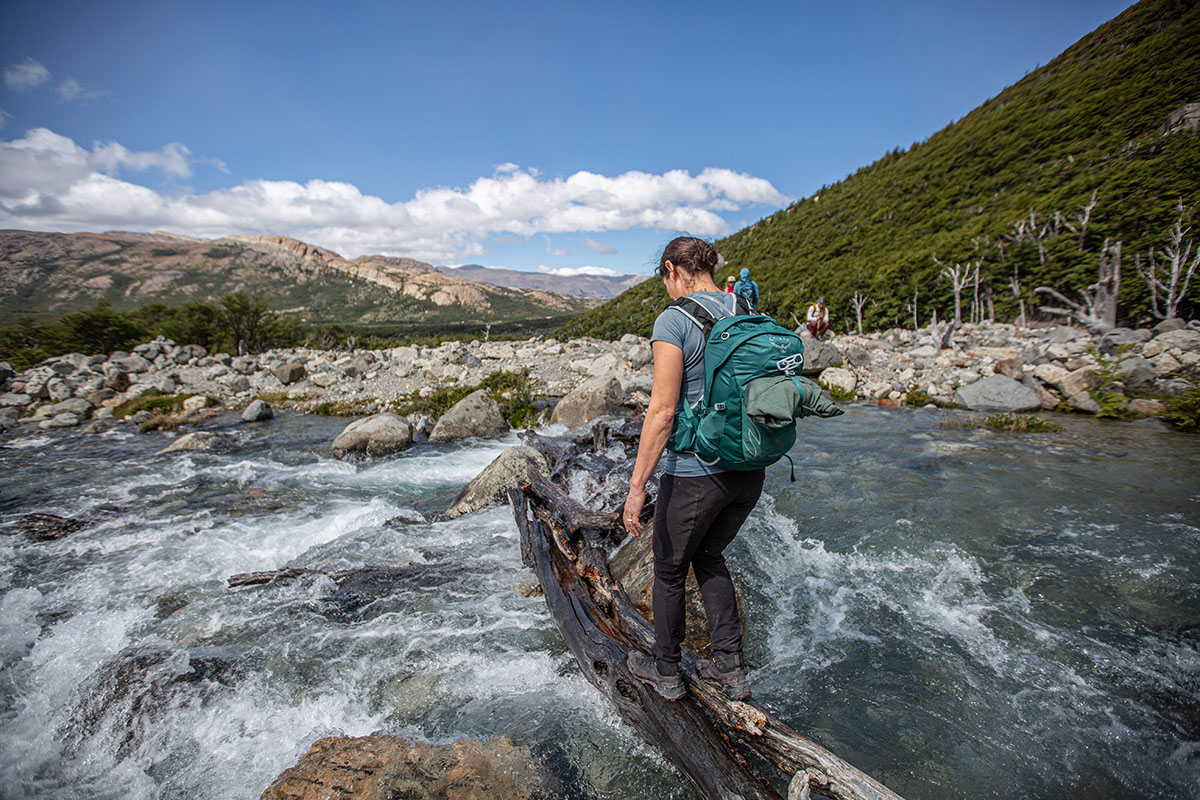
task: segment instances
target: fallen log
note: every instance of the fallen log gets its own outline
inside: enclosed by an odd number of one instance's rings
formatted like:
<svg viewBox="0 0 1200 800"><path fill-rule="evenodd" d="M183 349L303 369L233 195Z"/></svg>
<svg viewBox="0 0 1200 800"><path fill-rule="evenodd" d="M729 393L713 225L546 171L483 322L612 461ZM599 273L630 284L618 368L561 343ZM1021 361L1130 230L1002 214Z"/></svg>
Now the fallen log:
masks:
<svg viewBox="0 0 1200 800"><path fill-rule="evenodd" d="M685 646L682 665L689 696L680 702L667 701L629 674L624 657L632 646L649 652L654 631L611 571L605 542L621 535L619 512L599 512L585 508L545 476L531 474L530 484L508 494L520 535L522 560L536 572L554 620L588 680L608 696L625 719L667 755L707 798L783 798L806 798L813 792L839 800L900 800L899 796L840 758L785 725L753 701L729 701L717 685L696 677L700 656ZM765 775L741 753L735 743L778 771ZM584 461L576 448L546 448L543 452L556 449L577 467ZM593 433L593 442L608 444L617 440L606 432ZM566 476L555 464L551 474ZM648 525L644 537L652 536Z"/></svg>

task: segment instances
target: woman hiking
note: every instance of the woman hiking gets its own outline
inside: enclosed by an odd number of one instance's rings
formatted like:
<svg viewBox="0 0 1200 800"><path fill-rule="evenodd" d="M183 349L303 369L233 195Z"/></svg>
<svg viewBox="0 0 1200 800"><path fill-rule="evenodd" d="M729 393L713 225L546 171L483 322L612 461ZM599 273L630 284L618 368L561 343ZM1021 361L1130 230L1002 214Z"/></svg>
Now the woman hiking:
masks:
<svg viewBox="0 0 1200 800"><path fill-rule="evenodd" d="M655 640L651 656L631 648L627 659L630 672L670 701L682 698L686 692L680 666L685 626L684 584L689 567L694 570L702 595L711 636L713 660L700 663L699 676L717 681L731 699L746 699L751 695L744 668L740 626L734 586L722 554L756 504L762 490L765 470L731 471L708 466L691 453L666 450L675 416L684 403L697 403L703 391L705 335L698 324L678 307L669 307L656 318L651 339L653 358L653 384L623 515L625 529L635 537L644 530L639 519L645 500L645 486L662 458L663 467L653 524L654 583L652 600ZM668 243L661 256L657 272L673 301L685 296L701 304L716 320L748 310L732 295L722 292L713 280L719 257L712 244L693 237L679 237Z"/></svg>

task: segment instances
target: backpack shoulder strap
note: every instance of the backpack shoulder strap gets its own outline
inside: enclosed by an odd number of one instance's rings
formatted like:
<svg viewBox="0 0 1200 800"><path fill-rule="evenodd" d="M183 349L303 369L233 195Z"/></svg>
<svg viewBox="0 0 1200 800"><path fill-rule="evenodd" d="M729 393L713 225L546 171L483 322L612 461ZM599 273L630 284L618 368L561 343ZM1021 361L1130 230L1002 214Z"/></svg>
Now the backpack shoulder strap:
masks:
<svg viewBox="0 0 1200 800"><path fill-rule="evenodd" d="M708 337L717 321L713 314L700 303L689 297L682 297L668 304L667 308L674 308L682 313L701 329L705 342Z"/></svg>

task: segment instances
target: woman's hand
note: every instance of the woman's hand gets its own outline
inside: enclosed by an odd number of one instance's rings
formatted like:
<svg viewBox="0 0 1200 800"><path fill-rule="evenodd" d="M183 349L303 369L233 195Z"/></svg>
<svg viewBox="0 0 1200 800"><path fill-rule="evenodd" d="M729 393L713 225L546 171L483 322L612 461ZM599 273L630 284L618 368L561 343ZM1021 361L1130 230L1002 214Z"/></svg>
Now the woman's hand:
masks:
<svg viewBox="0 0 1200 800"><path fill-rule="evenodd" d="M624 506L623 517L623 523L626 531L633 536L639 536L643 529L640 517L645 501L645 490L637 490L631 487Z"/></svg>

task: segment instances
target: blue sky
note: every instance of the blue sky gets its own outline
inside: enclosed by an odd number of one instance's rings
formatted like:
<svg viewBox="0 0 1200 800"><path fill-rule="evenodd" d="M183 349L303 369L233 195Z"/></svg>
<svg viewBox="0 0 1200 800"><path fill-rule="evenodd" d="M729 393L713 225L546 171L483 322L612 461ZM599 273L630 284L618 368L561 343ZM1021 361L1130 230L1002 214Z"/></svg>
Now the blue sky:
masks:
<svg viewBox="0 0 1200 800"><path fill-rule="evenodd" d="M657 249L679 231L717 238L833 183L893 148L919 142L1055 56L1128 5L1104 0L727 3L600 3L166 2L5 1L0 6L0 227L59 231L164 230L199 236L280 233L327 246L347 256L375 253L409 256L439 264L479 263L530 271L587 269L648 273Z"/></svg>

